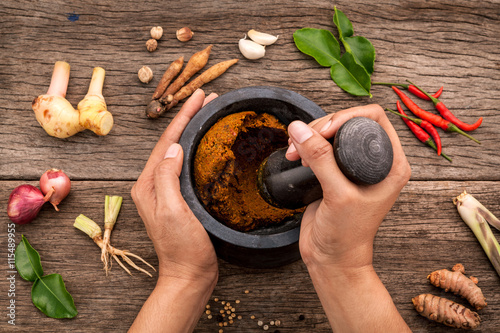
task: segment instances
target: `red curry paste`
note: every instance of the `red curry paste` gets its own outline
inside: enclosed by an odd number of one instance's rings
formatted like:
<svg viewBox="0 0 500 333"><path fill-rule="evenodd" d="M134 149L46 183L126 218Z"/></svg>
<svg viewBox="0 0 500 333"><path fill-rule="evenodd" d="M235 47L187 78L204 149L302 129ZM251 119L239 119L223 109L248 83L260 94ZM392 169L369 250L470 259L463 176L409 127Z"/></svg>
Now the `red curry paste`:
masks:
<svg viewBox="0 0 500 333"><path fill-rule="evenodd" d="M194 175L198 194L208 212L215 218L232 228L241 231L249 231L260 227L282 223L286 218L304 210L292 210L275 208L261 198L257 185L257 170L263 160L277 149L287 146L288 142L288 135L285 126L275 117L266 113L258 114L252 111L246 111L229 115L221 119L209 129L199 143L194 162Z"/></svg>

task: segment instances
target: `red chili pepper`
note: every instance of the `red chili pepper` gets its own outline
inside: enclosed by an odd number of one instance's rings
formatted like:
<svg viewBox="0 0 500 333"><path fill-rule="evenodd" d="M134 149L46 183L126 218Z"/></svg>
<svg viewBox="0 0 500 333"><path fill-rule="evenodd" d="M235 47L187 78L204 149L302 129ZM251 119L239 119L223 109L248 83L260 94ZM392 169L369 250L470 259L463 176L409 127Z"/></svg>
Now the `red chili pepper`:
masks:
<svg viewBox="0 0 500 333"><path fill-rule="evenodd" d="M412 85L408 85L408 91L410 92L421 99L426 100L431 100L431 98L426 95L419 89L416 86ZM443 85L435 94L431 95L431 96L435 98L439 98L443 90Z"/></svg>
<svg viewBox="0 0 500 333"><path fill-rule="evenodd" d="M416 96L421 99L428 100L432 100L427 96L420 90L418 88L411 84L399 84L393 83L377 82L373 82L372 85L381 85L396 86L404 88L408 90L408 91ZM438 98L439 98L443 91L443 85L436 93L432 94L433 97Z"/></svg>
<svg viewBox="0 0 500 333"><path fill-rule="evenodd" d="M410 121L410 120L417 124L431 135L435 142L437 147L437 155L441 155L442 146L441 141L441 139L437 131L431 123L427 121L420 119L415 118L411 118L406 115L399 102L398 100L397 102L397 110L398 110L400 114L399 115L405 120Z"/></svg>
<svg viewBox="0 0 500 333"><path fill-rule="evenodd" d="M429 94L423 90L419 87L409 81L409 82L418 89L430 99L434 103L435 107L444 118L448 120L459 128L465 131L471 131L477 129L481 124L483 119L481 116L477 122L471 125L461 121L454 116L444 104L437 98Z"/></svg>
<svg viewBox="0 0 500 333"><path fill-rule="evenodd" d="M404 104L418 117L429 122L434 125L443 129L448 132L456 132L463 135L479 144L482 143L460 129L455 125L449 121L444 119L437 115L429 112L422 109L406 95L396 87L392 85L392 88L401 99Z"/></svg>
<svg viewBox="0 0 500 333"><path fill-rule="evenodd" d="M438 152L438 148L436 146L436 145L427 132L423 131L425 130L419 126L414 122L403 117L402 118L403 120L407 125L415 136L422 142L426 144ZM402 114L398 114L398 113L390 109L385 109L401 116L406 114L400 108L399 101L398 103L398 111L402 112ZM449 161L452 162L451 158L449 157L445 154L441 152L441 156L442 156Z"/></svg>

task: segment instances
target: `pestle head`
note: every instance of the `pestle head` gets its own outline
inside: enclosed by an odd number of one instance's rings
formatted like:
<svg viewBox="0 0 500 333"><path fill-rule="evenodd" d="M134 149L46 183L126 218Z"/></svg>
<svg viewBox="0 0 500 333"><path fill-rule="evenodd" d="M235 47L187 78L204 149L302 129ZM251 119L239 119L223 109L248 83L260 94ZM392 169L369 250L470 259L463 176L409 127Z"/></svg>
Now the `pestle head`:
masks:
<svg viewBox="0 0 500 333"><path fill-rule="evenodd" d="M392 166L393 160L393 151L391 142L385 130L375 121L364 117L357 117L349 120L340 127L332 141L333 141L334 155L339 168L348 179L357 184L370 185L375 184L386 178ZM286 156L286 148L273 152L261 165L258 171L258 185L261 196L270 204L278 207L294 209L304 206L322 197L321 185L310 168L302 166L301 161L287 161Z"/></svg>
<svg viewBox="0 0 500 333"><path fill-rule="evenodd" d="M356 184L372 185L380 182L386 178L392 167L393 161L393 151L391 142L387 134L380 124L373 120L365 117L357 117L351 119L342 125L337 132L334 139L334 152L335 158L339 167L346 177Z"/></svg>

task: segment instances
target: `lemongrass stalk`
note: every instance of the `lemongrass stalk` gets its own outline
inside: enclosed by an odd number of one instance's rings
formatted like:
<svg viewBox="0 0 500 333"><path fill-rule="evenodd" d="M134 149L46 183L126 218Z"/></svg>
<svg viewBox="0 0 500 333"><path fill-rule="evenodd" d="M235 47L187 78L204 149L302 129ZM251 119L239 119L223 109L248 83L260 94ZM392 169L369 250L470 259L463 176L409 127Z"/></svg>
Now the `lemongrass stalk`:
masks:
<svg viewBox="0 0 500 333"><path fill-rule="evenodd" d="M91 219L81 214L75 220L74 227L84 232L102 249L104 245L101 228ZM115 248L108 244L107 247L107 251L128 274L132 275L129 269L126 268L123 263L119 260L118 256L120 256L124 261L135 269L144 273L151 277L153 276L150 273L143 269L137 266L128 256L130 256L138 259L150 267L156 272L156 269L139 256L125 250L120 250Z"/></svg>
<svg viewBox="0 0 500 333"><path fill-rule="evenodd" d="M104 229L103 244L101 254L101 260L104 264L104 268L107 274L109 269L108 260L109 254L108 247L110 243L110 236L115 224L122 205L123 198L119 196L111 196L105 195L105 206Z"/></svg>
<svg viewBox="0 0 500 333"><path fill-rule="evenodd" d="M471 209L477 209L478 213L493 227L500 231L500 220L483 205L476 199L470 194L465 192L460 195L463 197L460 204L464 207L468 207Z"/></svg>
<svg viewBox="0 0 500 333"><path fill-rule="evenodd" d="M481 204L471 195L465 191L453 200L453 201L456 206L458 211L464 222L468 225L475 235L496 271L500 277L500 246L487 222L493 223L491 224L497 223L498 219Z"/></svg>
<svg viewBox="0 0 500 333"><path fill-rule="evenodd" d="M92 239L96 242L96 239L102 239L102 231L101 229L94 221L82 214L80 214L75 220L74 227L80 230L85 233Z"/></svg>

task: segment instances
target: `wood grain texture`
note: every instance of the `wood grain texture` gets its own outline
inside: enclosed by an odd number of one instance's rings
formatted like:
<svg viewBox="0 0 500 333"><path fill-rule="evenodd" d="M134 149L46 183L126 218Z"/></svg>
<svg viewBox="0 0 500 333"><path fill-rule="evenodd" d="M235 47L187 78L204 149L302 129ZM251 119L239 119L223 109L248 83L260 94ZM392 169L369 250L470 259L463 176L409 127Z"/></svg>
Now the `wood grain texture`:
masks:
<svg viewBox="0 0 500 333"><path fill-rule="evenodd" d="M144 302L154 287L157 275L152 278L135 272L129 277L115 262L108 278L102 269L99 249L87 235L72 227L75 218L82 212L102 226L104 194L122 195L125 199L111 241L115 247L132 251L157 267L156 255L129 194L133 181L74 181L73 189L67 199L61 203L59 214L49 205L44 206L39 216L32 224L15 227L16 244L23 233L39 253L45 273L60 273L63 277L67 288L74 298L79 314L74 320L55 320L46 317L32 305L30 297L31 284L16 276L16 324L20 331L52 332L57 331L96 332L111 331L122 332L128 329ZM480 332L498 332L500 328L500 295L498 288L500 280L473 234L457 213L452 199L466 189L498 216L500 212L500 183L493 181L411 181L403 190L398 200L383 222L375 239L374 252L374 267L393 298L398 310L414 332L447 332L448 328L431 322L417 314L411 303L411 298L422 293L431 293L468 306L466 301L430 285L425 277L434 270L451 267L458 262L464 264L467 274L476 276L488 303L487 307L479 312L482 319ZM273 270L242 268L219 259L220 278L209 303L213 313L221 309L220 300L230 301L242 317L224 332L256 332L262 330L257 324L258 320L266 322L279 319L283 325L273 328L283 332L332 332L310 279L305 265L300 261ZM215 313L211 320L203 313L195 332L217 332L218 324ZM23 181L0 181L0 205L5 207L9 192ZM4 214L0 218L1 231L0 248L1 257L6 258L8 217ZM7 281L3 278L0 282L1 300L6 299ZM0 330L9 329L9 325L4 320L0 322ZM3 260L0 267L4 273L7 269L7 261ZM495 236L500 238L500 233L494 229Z"/></svg>
<svg viewBox="0 0 500 333"><path fill-rule="evenodd" d="M99 260L99 249L87 236L72 227L75 217L82 212L102 224L104 194L122 195L125 201L111 240L116 247L130 250L157 266L156 255L129 193L162 132L179 109L175 108L157 120L146 119L143 112L166 67L181 55L188 57L210 44L214 45L207 67L223 60L237 58L242 59L221 77L205 86L205 91L223 94L237 88L258 85L271 85L293 90L311 99L329 113L370 103L395 108L396 97L389 87L372 87L373 98L359 98L346 94L332 82L328 70L297 50L291 37L294 31L303 27L330 29L337 36L332 20L334 4L354 23L355 34L369 38L377 52L373 81L403 82L407 78L431 91L445 85L442 99L459 118L471 122L483 115L483 125L472 134L483 142L481 146L456 134L443 133L443 149L453 160L452 165L416 140L401 120L392 115L387 115L397 131L412 169L412 179L381 226L375 240L374 265L404 318L414 332L446 332L450 330L418 315L411 305L411 297L428 292L466 304L463 300L439 290L427 283L426 276L433 270L450 267L461 261L469 273L477 277L489 304L481 313L482 323L478 332L500 332L500 281L480 246L451 203L452 198L467 189L495 214L500 216L500 149L500 116L497 110L500 100L500 50L497 43L500 26L500 3L496 0L475 1L386 0L374 2L366 0L338 1L315 0L242 2L233 0L201 1L192 4L181 1L53 1L3 0L0 11L0 206L6 207L9 192L16 186L27 182L35 185L42 172L51 167L63 168L73 180L73 191L56 213L47 205L33 224L16 227L16 244L25 235L41 256L45 272L61 274L80 312L74 320L56 320L47 318L30 303L30 284L16 276L16 331L23 332L125 332L154 287L156 279L137 273L130 277L115 264L109 276L105 276ZM257 321L281 320L282 326L270 328L269 332L332 332L304 265L301 261L273 270L244 269L219 260L220 278L210 303L214 310L219 306L213 299L240 300L236 313L243 316L224 332L260 332ZM99 137L87 131L63 140L49 137L38 124L31 109L31 100L47 91L53 66L58 59L71 63L71 75L67 98L75 106L86 94L93 67L100 66L107 70L103 95L116 122L109 136ZM248 61L240 55L236 42L251 28L280 35L277 43L267 48L266 56L258 61ZM8 217L3 213L0 217L0 267L5 277L7 270ZM3 277L0 281L0 331L12 330L6 319L8 282ZM164 34L155 53L147 52L145 46L150 28L157 25L163 26ZM194 332L218 332L218 322L203 315ZM191 41L183 44L175 39L175 30L187 25L196 33ZM150 66L156 77L147 85L141 84L136 73L144 65ZM426 109L433 110L431 102L418 102ZM75 23L67 19L70 14L80 15Z"/></svg>
<svg viewBox="0 0 500 333"><path fill-rule="evenodd" d="M41 169L57 164L76 179L101 179L132 180L137 178L151 150L162 132L179 107L157 120L146 119L144 110L161 76L169 64L180 56L188 57L210 44L214 46L208 65L232 58L241 58L240 62L221 77L205 86L205 91L222 94L236 88L257 85L272 85L294 90L313 100L330 113L346 108L371 103L393 108L396 97L388 87L373 86L373 98L356 98L341 91L330 79L329 71L295 48L292 35L295 30L305 26L334 30L332 19L333 4L328 1L303 1L291 3L284 1L257 1L250 6L236 1L200 2L194 7L177 2L136 2L132 1L66 4L60 1L8 1L0 8L2 39L0 50L0 102L4 111L0 115L0 154L4 157L0 163L0 174L5 179L36 179ZM479 145L456 134L443 133L444 150L455 160L452 164L435 156L432 151L417 141L397 116L388 115L398 132L413 170L413 179L423 180L500 179L498 143L500 118L496 109L498 103L500 51L497 46L499 3L494 1L458 2L449 0L436 3L429 1L395 1L372 4L367 1L335 2L354 23L355 33L369 38L376 48L377 56L373 81L401 81L411 79L432 91L444 84L443 101L462 119L471 122L481 116L485 117L484 124L473 134L484 143ZM103 94L115 119L115 126L107 137L99 137L88 131L64 140L48 137L35 120L30 103L38 95L47 92L53 65L56 60L67 60L72 67L67 99L75 105L85 96L93 66L101 66L107 70ZM267 48L266 57L258 61L243 60L236 43L251 28L281 35L277 43ZM145 45L151 26L162 25L165 32L155 53L146 52ZM189 43L181 43L175 39L175 30L188 24L196 34ZM156 76L148 86L140 83L136 74L143 65L150 66ZM69 13L79 14L79 20L72 22L67 19ZM433 110L431 102L420 102L423 107Z"/></svg>

